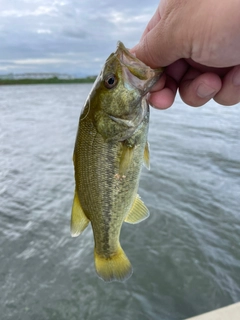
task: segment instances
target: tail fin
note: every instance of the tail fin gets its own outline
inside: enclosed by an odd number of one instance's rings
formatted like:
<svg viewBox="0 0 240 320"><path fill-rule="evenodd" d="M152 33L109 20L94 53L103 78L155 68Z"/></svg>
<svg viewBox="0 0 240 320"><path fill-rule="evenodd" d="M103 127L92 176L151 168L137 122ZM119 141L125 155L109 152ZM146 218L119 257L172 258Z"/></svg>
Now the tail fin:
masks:
<svg viewBox="0 0 240 320"><path fill-rule="evenodd" d="M118 252L110 257L105 257L98 254L95 249L94 254L96 271L100 278L107 282L115 281L119 281L121 282L127 280L132 274L132 268L131 264L123 250L119 244Z"/></svg>

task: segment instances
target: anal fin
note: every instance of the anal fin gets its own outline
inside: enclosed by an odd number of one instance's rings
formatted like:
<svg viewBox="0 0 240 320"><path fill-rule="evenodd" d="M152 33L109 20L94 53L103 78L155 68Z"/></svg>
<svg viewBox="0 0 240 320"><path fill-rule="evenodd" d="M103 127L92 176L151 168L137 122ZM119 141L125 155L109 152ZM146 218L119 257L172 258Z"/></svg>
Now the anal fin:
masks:
<svg viewBox="0 0 240 320"><path fill-rule="evenodd" d="M140 222L144 220L149 216L149 212L143 201L141 200L139 195L137 195L131 208L127 216L124 221L128 223L135 224Z"/></svg>
<svg viewBox="0 0 240 320"><path fill-rule="evenodd" d="M75 191L74 198L73 202L71 218L71 233L72 237L76 237L80 235L88 225L89 221L89 220L84 213L79 200L76 189Z"/></svg>

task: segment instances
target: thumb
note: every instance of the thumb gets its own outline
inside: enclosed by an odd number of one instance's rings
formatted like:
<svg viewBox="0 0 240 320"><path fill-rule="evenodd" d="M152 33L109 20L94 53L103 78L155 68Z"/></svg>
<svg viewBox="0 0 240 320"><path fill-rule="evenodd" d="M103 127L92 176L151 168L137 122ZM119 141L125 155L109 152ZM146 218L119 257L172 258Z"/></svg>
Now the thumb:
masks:
<svg viewBox="0 0 240 320"><path fill-rule="evenodd" d="M136 54L136 57L152 68L162 67L167 66L178 60L182 58L187 58L186 54L184 54L184 36L181 35L181 31L178 24L172 19L167 19L169 18L164 16L159 18L161 19L149 30L146 29L140 41L131 51L131 52ZM149 25L151 24L151 20Z"/></svg>

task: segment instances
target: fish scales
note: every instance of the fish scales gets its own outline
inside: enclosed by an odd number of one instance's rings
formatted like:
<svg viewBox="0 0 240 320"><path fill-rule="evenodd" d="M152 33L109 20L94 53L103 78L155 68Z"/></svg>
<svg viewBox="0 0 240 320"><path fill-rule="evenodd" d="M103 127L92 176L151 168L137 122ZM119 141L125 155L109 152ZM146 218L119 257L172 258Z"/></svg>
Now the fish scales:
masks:
<svg viewBox="0 0 240 320"><path fill-rule="evenodd" d="M96 248L98 252L106 256L115 251L118 244L118 239L121 225L133 202L132 195L128 193L128 190L134 188L139 179L139 172L141 168L143 155L146 139L140 142L135 148L132 162L127 175L123 178L117 178L119 167L119 160L121 152L121 142L106 143L93 127L91 130L91 139L84 139L89 131L89 125L84 123L88 121L84 119L81 123L82 129L77 142L78 150L76 150L77 159L79 159L79 164L77 163L79 176L75 178L82 181L77 190L81 197L81 205L87 217L92 223L94 233L97 237L96 242ZM142 130L147 131L148 125L148 116L146 122L141 131L136 133L136 137L141 136ZM81 150L86 150L82 154ZM107 162L107 166L102 165ZM111 233L108 232L111 227ZM83 164L88 163L88 166ZM94 215L96 218L92 219Z"/></svg>
<svg viewBox="0 0 240 320"><path fill-rule="evenodd" d="M92 226L95 245L94 254L96 271L101 278L106 281L125 281L132 273L132 267L119 242L121 227L123 222L134 223L140 222L148 216L149 212L137 194L141 168L145 154L148 154L147 137L149 118L149 108L144 96L152 85L157 81L162 71L160 70L155 71L146 66L127 51L124 46L120 43L115 54L110 55L88 98L80 118L74 153L74 162L76 187L73 205L71 223L72 236L77 236L85 229L90 221ZM142 71L141 68L151 73L144 76L140 73L136 66Z"/></svg>

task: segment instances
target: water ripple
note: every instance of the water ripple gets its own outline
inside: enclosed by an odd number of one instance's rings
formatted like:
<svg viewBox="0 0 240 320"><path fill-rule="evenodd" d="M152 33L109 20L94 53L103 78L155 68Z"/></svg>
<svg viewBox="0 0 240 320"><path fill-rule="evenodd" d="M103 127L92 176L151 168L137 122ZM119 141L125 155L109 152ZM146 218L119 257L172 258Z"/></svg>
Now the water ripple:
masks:
<svg viewBox="0 0 240 320"><path fill-rule="evenodd" d="M72 159L72 154L80 111L91 85L66 85L42 86L1 87L0 150L0 256L1 266L0 281L3 304L0 309L6 320L19 319L90 319L182 319L226 305L240 300L240 240L240 222L239 218L240 196L240 150L239 129L240 107L223 108L212 102L202 108L191 108L183 105L179 98L173 107L164 111L152 110L149 136L151 151L151 172L143 169L139 192L150 211L150 218L138 225L124 224L121 233L121 243L133 265L134 275L125 283L105 284L95 275L93 257L93 238L90 226L79 238L71 239L69 224L74 185Z"/></svg>

